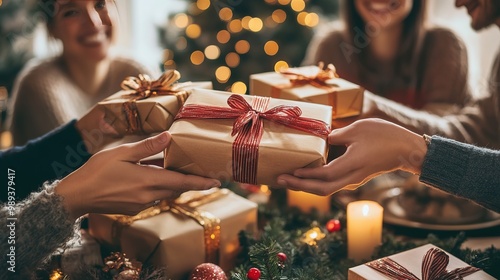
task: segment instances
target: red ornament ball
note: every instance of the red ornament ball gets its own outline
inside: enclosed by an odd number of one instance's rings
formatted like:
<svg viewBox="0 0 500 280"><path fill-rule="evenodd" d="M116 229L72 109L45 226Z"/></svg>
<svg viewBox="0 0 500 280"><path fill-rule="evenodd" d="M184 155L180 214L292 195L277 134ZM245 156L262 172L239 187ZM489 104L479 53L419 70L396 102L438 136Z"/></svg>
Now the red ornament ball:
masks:
<svg viewBox="0 0 500 280"><path fill-rule="evenodd" d="M277 254L277 256L280 262L284 263L284 261L285 263L287 259L287 255L285 253L281 252Z"/></svg>
<svg viewBox="0 0 500 280"><path fill-rule="evenodd" d="M337 219L331 219L326 223L326 227L328 231L328 232L332 233L333 232L339 231L341 228L341 224L339 220Z"/></svg>
<svg viewBox="0 0 500 280"><path fill-rule="evenodd" d="M227 280L227 277L224 271L218 266L212 263L203 263L199 265L191 272L189 279L190 280Z"/></svg>
<svg viewBox="0 0 500 280"><path fill-rule="evenodd" d="M261 273L259 269L255 268L250 268L247 273L247 278L250 280L259 280Z"/></svg>

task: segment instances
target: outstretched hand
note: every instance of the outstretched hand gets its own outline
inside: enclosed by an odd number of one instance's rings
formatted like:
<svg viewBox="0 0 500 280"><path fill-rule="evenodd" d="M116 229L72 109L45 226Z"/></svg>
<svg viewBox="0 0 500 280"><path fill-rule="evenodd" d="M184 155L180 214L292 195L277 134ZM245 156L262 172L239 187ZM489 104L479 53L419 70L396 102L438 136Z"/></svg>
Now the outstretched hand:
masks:
<svg viewBox="0 0 500 280"><path fill-rule="evenodd" d="M279 186L320 195L328 195L345 188L353 189L363 184L378 175L400 169L416 174L420 171L427 149L425 142L421 136L395 124L379 119L363 119L355 122L348 126L332 131L328 137L329 144L344 145L348 148L345 153L324 166L315 168L305 168L296 170L293 175L287 174L279 175L278 180Z"/></svg>
<svg viewBox="0 0 500 280"><path fill-rule="evenodd" d="M130 215L136 214L151 205L156 200L177 197L180 193L190 190L202 190L220 186L220 182L214 179L210 179L192 175L186 175L154 166L137 164L141 159L158 153L165 149L169 143L170 135L167 131L155 136L136 143L122 145L111 149L102 151L96 154L82 167L66 177L56 186L55 192L63 197L65 206L73 217L76 218L87 213L125 214Z"/></svg>

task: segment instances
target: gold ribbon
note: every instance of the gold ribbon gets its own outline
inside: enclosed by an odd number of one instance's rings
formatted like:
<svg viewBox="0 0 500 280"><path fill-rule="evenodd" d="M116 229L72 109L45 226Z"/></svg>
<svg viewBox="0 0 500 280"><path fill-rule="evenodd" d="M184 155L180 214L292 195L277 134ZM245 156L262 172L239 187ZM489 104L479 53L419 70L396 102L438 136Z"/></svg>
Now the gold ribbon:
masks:
<svg viewBox="0 0 500 280"><path fill-rule="evenodd" d="M138 109L137 108L136 101L148 98L152 96L165 95L171 95L176 96L179 106L183 105L188 95L187 91L181 89L191 83L176 83L181 77L180 73L176 70L167 70L156 80L152 80L147 74L139 74L138 77L129 76L124 79L121 84L121 88L125 90L131 90L135 91L129 95L133 98L122 105L122 110L125 116L127 123L127 132L134 133L138 131L144 132L142 126Z"/></svg>
<svg viewBox="0 0 500 280"><path fill-rule="evenodd" d="M216 200L231 193L226 189L213 189L202 193L188 193L184 194L179 198L174 201L163 200L157 205L146 209L134 216L119 216L113 224L112 231L113 239L118 240L121 236L123 228L129 226L134 222L156 216L164 212L171 212L178 215L191 218L203 227L204 231L205 249L205 262L218 263L219 257L220 234L221 230L220 225L220 219L216 217L212 214L206 211L198 210L197 207Z"/></svg>
<svg viewBox="0 0 500 280"><path fill-rule="evenodd" d="M321 88L330 87L327 83L327 81L334 78L338 78L340 76L336 72L336 67L332 64L328 64L325 70L324 67L324 63L319 61L318 66L319 70L317 74L312 76L305 75L298 70L292 71L288 69L286 70L281 70L280 73L288 77L293 87L306 85L308 84L317 87Z"/></svg>

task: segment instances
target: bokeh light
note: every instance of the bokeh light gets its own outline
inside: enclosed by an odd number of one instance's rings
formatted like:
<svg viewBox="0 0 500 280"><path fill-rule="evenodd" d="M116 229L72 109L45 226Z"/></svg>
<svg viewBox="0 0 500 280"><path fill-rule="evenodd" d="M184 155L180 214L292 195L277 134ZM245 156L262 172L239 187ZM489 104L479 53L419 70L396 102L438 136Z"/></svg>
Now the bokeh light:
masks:
<svg viewBox="0 0 500 280"><path fill-rule="evenodd" d="M283 61L279 61L275 64L274 69L277 73L278 72L284 69L290 68L289 67L289 66L287 62Z"/></svg>
<svg viewBox="0 0 500 280"><path fill-rule="evenodd" d="M219 12L219 18L224 21L230 21L232 19L233 15L233 13L231 9L227 7L223 7Z"/></svg>
<svg viewBox="0 0 500 280"><path fill-rule="evenodd" d="M278 0L278 3L282 5L287 5L292 1L290 0Z"/></svg>
<svg viewBox="0 0 500 280"><path fill-rule="evenodd" d="M241 54L245 54L245 53L249 52L250 48L250 43L248 41L244 40L239 40L235 45L235 49L237 53Z"/></svg>
<svg viewBox="0 0 500 280"><path fill-rule="evenodd" d="M227 43L230 39L231 37L230 33L226 30L222 30L218 32L216 36L218 42L222 44L223 44Z"/></svg>
<svg viewBox="0 0 500 280"><path fill-rule="evenodd" d="M240 57L237 53L233 52L231 52L226 55L225 60L226 64L230 67L233 68L237 67L240 63Z"/></svg>
<svg viewBox="0 0 500 280"><path fill-rule="evenodd" d="M237 33L241 31L242 31L242 27L241 20L237 19L233 20L231 20L228 25L228 30L233 33Z"/></svg>
<svg viewBox="0 0 500 280"><path fill-rule="evenodd" d="M310 13L306 15L304 20L306 25L310 27L314 27L318 25L319 23L319 18L318 14L314 13Z"/></svg>
<svg viewBox="0 0 500 280"><path fill-rule="evenodd" d="M274 56L279 50L279 46L277 42L271 40L271 41L266 42L264 46L264 50L266 54L270 56Z"/></svg>
<svg viewBox="0 0 500 280"><path fill-rule="evenodd" d="M257 17L250 19L249 24L248 22L249 28L250 30L254 32L259 32L263 27L263 21L259 18L255 18Z"/></svg>
<svg viewBox="0 0 500 280"><path fill-rule="evenodd" d="M190 21L190 20L189 16L184 13L178 13L174 18L174 24L179 28L183 28L187 27Z"/></svg>
<svg viewBox="0 0 500 280"><path fill-rule="evenodd" d="M308 14L307 12L300 12L297 16L297 22L300 24L305 26L306 24L305 19Z"/></svg>
<svg viewBox="0 0 500 280"><path fill-rule="evenodd" d="M218 46L214 45L210 45L205 48L204 53L207 59L211 59L212 60L217 59L220 55L220 50Z"/></svg>
<svg viewBox="0 0 500 280"><path fill-rule="evenodd" d="M215 74L217 81L221 83L226 83L229 79L231 76L231 69L226 66L221 66L217 68Z"/></svg>
<svg viewBox="0 0 500 280"><path fill-rule="evenodd" d="M304 0L291 0L291 1L290 5L293 10L297 12L303 11L305 8L305 4Z"/></svg>
<svg viewBox="0 0 500 280"><path fill-rule="evenodd" d="M201 29L199 25L195 24L192 24L188 25L185 32L188 37L194 39L198 38L201 34Z"/></svg>
<svg viewBox="0 0 500 280"><path fill-rule="evenodd" d="M182 37L179 37L175 45L178 51L179 50L184 50L187 46L187 42L186 38L181 36Z"/></svg>
<svg viewBox="0 0 500 280"><path fill-rule="evenodd" d="M203 11L208 9L210 6L210 0L197 0L196 4L197 8Z"/></svg>
<svg viewBox="0 0 500 280"><path fill-rule="evenodd" d="M198 50L192 53L190 57L191 63L195 65L199 65L202 64L205 58L204 53Z"/></svg>
<svg viewBox="0 0 500 280"><path fill-rule="evenodd" d="M286 20L287 14L286 16L286 12L281 9L276 9L272 14L272 19L277 23L282 23Z"/></svg>
<svg viewBox="0 0 500 280"><path fill-rule="evenodd" d="M231 87L231 92L241 94L245 94L247 90L247 86L243 82L239 81L234 83L233 84Z"/></svg>

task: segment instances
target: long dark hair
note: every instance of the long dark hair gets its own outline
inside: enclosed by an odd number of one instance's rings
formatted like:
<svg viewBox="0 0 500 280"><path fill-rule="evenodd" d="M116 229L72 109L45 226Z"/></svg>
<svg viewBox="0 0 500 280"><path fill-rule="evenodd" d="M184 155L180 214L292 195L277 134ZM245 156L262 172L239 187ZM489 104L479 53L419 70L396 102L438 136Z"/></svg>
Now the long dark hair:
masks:
<svg viewBox="0 0 500 280"><path fill-rule="evenodd" d="M413 6L410 12L403 22L403 30L401 40L401 44L396 59L396 71L403 74L405 79L410 80L410 85L415 86L417 77L414 72L416 71L423 43L425 31L425 25L427 13L427 0L413 0ZM346 25L345 28L347 38L353 44L356 32L365 32L366 24L359 14L356 9L354 0L342 0L341 15ZM359 61L359 66L365 65L364 60L368 58L368 48L360 48ZM359 69L355 69L359 74Z"/></svg>

